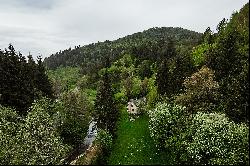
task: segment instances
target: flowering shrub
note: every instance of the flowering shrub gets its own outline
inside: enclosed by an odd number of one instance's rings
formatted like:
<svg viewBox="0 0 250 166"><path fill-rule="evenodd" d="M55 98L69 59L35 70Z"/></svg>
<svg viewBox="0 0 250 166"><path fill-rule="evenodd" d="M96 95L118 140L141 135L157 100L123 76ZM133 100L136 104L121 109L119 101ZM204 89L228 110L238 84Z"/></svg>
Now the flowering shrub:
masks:
<svg viewBox="0 0 250 166"><path fill-rule="evenodd" d="M149 111L149 118L150 116L149 124L150 134L151 136L154 140L160 147L164 147L165 145L166 140L172 136L176 133L177 133L179 122L181 119L182 114L183 116L183 113L184 109L186 108L178 105L165 103L158 103L155 109Z"/></svg>
<svg viewBox="0 0 250 166"><path fill-rule="evenodd" d="M32 106L30 111L25 119L20 119L17 115L15 111L1 106L0 107L0 164L29 164L60 164L60 160L64 157L68 150L68 147L63 144L56 130L54 123L54 119L48 114L44 108L43 102L38 101Z"/></svg>
<svg viewBox="0 0 250 166"><path fill-rule="evenodd" d="M198 112L195 116L192 121L192 125L190 127L191 132L192 140L191 142L187 142L187 150L190 157L194 164L222 164L226 165L231 164L249 164L249 145L248 141L249 137L249 130L247 125L243 124L236 124L228 119L225 115L226 114L212 113L209 114Z"/></svg>
<svg viewBox="0 0 250 166"><path fill-rule="evenodd" d="M98 155L96 156L98 156L95 162L96 162L95 164L101 165L106 164L107 158L109 155L111 150L112 144L112 135L107 131L102 129L101 128L98 132L96 139L94 142L94 145L95 143L97 147L100 147L100 151Z"/></svg>
<svg viewBox="0 0 250 166"><path fill-rule="evenodd" d="M102 147L103 148L107 150L110 150L112 145L112 135L107 131L102 129L98 131L98 134L96 138L96 142L100 144Z"/></svg>
<svg viewBox="0 0 250 166"><path fill-rule="evenodd" d="M18 130L17 118L18 116L16 112L8 108L4 107L0 105L0 164L6 165L10 164L10 161L11 157L15 151L15 148L16 140L15 136Z"/></svg>
<svg viewBox="0 0 250 166"><path fill-rule="evenodd" d="M179 104L186 106L188 110L192 112L203 111L209 111L213 110L218 99L219 91L218 93L219 85L214 79L214 71L205 66L203 66L199 71L195 73L190 77L186 78L183 84L185 88L185 92L176 97L176 102Z"/></svg>

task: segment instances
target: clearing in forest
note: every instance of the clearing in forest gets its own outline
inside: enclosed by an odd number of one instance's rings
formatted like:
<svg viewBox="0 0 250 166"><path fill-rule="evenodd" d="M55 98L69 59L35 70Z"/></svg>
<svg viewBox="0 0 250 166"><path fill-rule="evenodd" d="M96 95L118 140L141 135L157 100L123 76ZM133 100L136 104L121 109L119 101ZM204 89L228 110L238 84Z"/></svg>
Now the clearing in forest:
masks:
<svg viewBox="0 0 250 166"><path fill-rule="evenodd" d="M171 164L171 157L166 153L161 152L155 145L151 137L149 132L148 125L149 117L145 114L140 116L133 121L130 121L130 118L125 108L121 110L121 117L119 121L117 135L118 135L114 145L110 156L108 162L109 165L120 165L118 164L126 165L128 164L133 165L142 165L147 164L145 165L166 164Z"/></svg>

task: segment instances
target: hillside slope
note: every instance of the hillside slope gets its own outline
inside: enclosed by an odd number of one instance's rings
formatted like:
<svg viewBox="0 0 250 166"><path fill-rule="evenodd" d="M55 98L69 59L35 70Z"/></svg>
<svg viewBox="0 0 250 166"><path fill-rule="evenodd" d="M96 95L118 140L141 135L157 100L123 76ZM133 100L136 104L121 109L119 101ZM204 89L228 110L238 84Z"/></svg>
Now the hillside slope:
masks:
<svg viewBox="0 0 250 166"><path fill-rule="evenodd" d="M102 58L108 56L110 57L111 61L118 59L120 55L126 53L136 54L139 52L142 54L140 51L136 51L142 47L144 51L146 46L151 52L153 48L162 45L166 42L171 38L175 43L177 48L183 52L189 50L201 40L201 33L199 33L185 29L177 27L178 28L168 27L162 27L160 28L151 28L142 32L135 33L119 39L112 41L107 40L103 42L94 43L80 47L81 46L77 46L73 49L70 48L53 54L49 57L45 58L44 62L46 66L50 69L55 69L60 66L88 66L88 68L98 69L102 67Z"/></svg>

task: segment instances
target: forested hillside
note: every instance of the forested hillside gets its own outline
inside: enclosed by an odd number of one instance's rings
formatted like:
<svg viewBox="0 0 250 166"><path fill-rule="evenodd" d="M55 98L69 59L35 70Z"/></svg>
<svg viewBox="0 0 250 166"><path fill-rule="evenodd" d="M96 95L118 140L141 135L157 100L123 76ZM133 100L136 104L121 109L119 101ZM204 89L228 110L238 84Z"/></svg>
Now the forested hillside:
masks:
<svg viewBox="0 0 250 166"><path fill-rule="evenodd" d="M36 62L30 54L27 60L21 53L17 53L12 45L5 49L0 51L0 164L65 164L88 165L154 165L158 164L167 165L249 165L249 2L239 10L233 13L230 19L222 19L218 24L215 33L209 27L202 34L180 28L153 28L112 41L99 42L58 52L45 59L43 64L39 56ZM97 129L91 128L93 121Z"/></svg>
<svg viewBox="0 0 250 166"><path fill-rule="evenodd" d="M199 33L181 28L165 27L160 28L153 28L140 32L112 41L106 41L102 42L94 43L80 47L81 46L75 46L75 48L70 48L56 53L47 58L45 58L44 62L49 69L54 69L60 66L64 67L67 66L89 66L89 70L104 67L102 62L103 58L108 56L112 61L121 58L121 54L127 53L136 54L137 56L141 56L141 58L148 58L155 59L157 55L151 53L160 46L159 42L160 43L167 42L170 38L176 42L176 47L183 51L189 50L201 40L201 34ZM88 73L88 71L85 72Z"/></svg>
<svg viewBox="0 0 250 166"><path fill-rule="evenodd" d="M80 47L81 46L77 46L73 49L70 48L56 53L47 58L45 58L44 63L49 69L55 69L59 67L71 66L74 67L80 67L80 73L85 74L91 77L90 79L94 84L98 79L98 71L104 67L104 60L108 57L111 62L120 59L123 55L128 54L137 59L136 65L139 65L143 60L147 60L147 65L150 65L157 60L160 60L160 56L164 56L166 49L166 44L169 42L174 42L174 46L180 54L186 54L191 51L191 49L201 41L202 34L192 31L180 28L166 27L160 28L153 28L140 32L118 39L114 41L109 41L94 43ZM144 67L146 65L143 62Z"/></svg>

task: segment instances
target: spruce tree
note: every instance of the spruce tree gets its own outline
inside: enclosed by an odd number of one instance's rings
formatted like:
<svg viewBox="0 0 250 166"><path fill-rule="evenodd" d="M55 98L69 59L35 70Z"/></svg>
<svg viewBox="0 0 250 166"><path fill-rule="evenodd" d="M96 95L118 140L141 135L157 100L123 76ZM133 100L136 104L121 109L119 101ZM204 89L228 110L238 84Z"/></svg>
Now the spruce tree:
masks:
<svg viewBox="0 0 250 166"><path fill-rule="evenodd" d="M162 51L158 52L160 53L160 60L158 63L158 69L156 77L156 80L158 89L158 93L162 95L166 95L170 96L172 94L173 86L172 88L171 77L172 77L170 71L170 63L172 59L176 57L176 52L174 43L172 39L169 39L169 40L166 46L162 47Z"/></svg>
<svg viewBox="0 0 250 166"><path fill-rule="evenodd" d="M11 43L8 48L4 51L0 51L0 104L10 107L15 108L19 113L24 115L27 113L28 109L34 101L36 99L40 97L39 95L36 95L38 91L42 91L42 96L46 96L51 97L52 95L51 85L46 74L45 73L45 69L42 64L41 57L38 61L38 64L35 63L31 55L28 56L28 63L25 58L21 53L17 53Z"/></svg>
<svg viewBox="0 0 250 166"><path fill-rule="evenodd" d="M34 81L36 89L37 89L36 92L36 96L37 98L41 97L38 95L46 96L50 98L53 98L53 94L51 82L49 80L47 74L46 76L46 72L45 68L42 63L42 59L41 56L38 56L37 65L35 73ZM42 94L39 94L40 93Z"/></svg>
<svg viewBox="0 0 250 166"><path fill-rule="evenodd" d="M168 94L169 90L170 90L169 83L170 76L168 64L166 59L165 58L158 68L157 74L156 76L157 88L158 94L159 94L163 95Z"/></svg>
<svg viewBox="0 0 250 166"><path fill-rule="evenodd" d="M25 115L29 107L33 101L32 88L33 88L31 84L32 79L30 77L30 72L28 71L27 64L25 58L22 54L16 52L13 46L10 44L7 51L7 48L4 53L3 51L1 54L0 61L0 67L1 65L0 72L1 77L0 86L0 93L1 95L0 100L0 104L14 108L20 113Z"/></svg>
<svg viewBox="0 0 250 166"><path fill-rule="evenodd" d="M113 93L110 78L106 67L104 74L101 79L99 89L97 93L95 105L95 119L96 117L98 127L102 129L105 129L114 134L116 123L118 117L118 113L113 97ZM109 66L109 60L106 61L106 66Z"/></svg>

